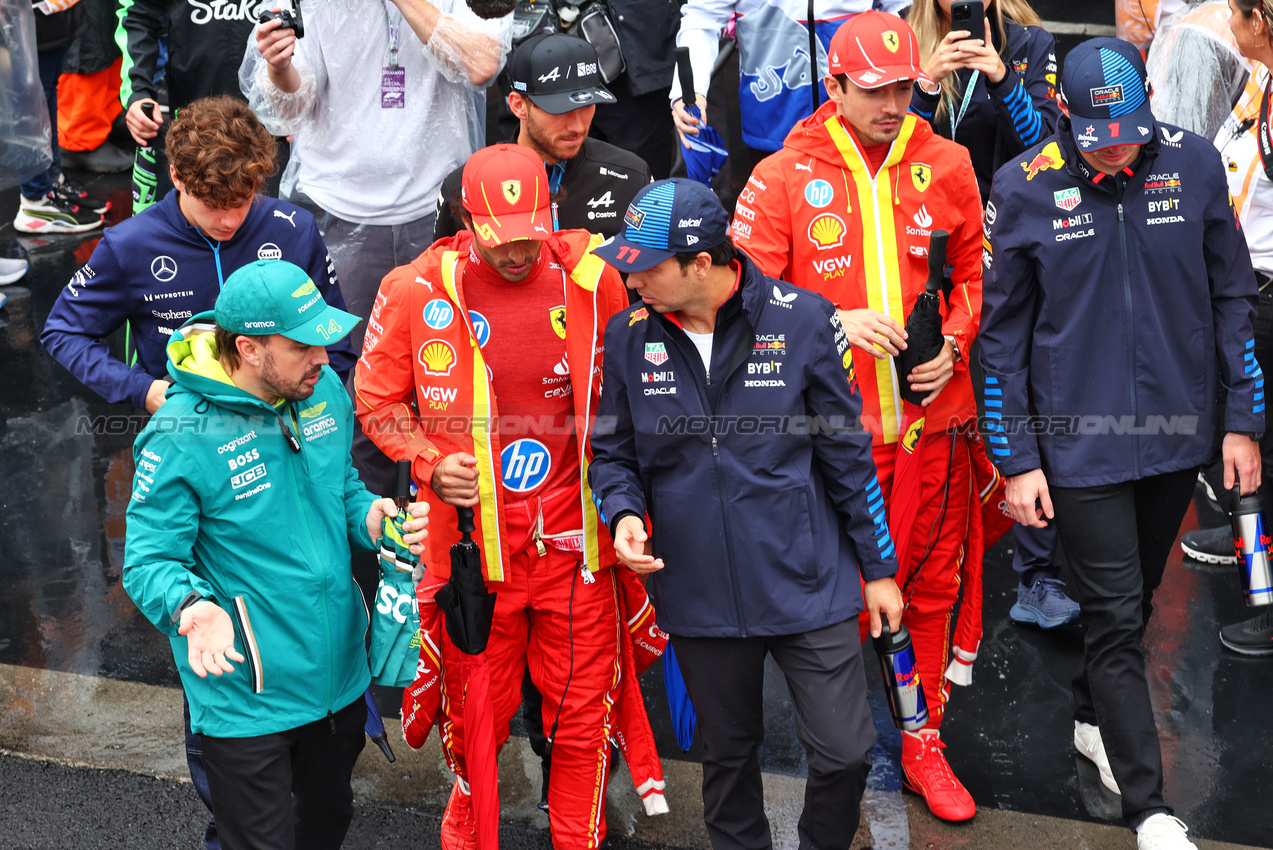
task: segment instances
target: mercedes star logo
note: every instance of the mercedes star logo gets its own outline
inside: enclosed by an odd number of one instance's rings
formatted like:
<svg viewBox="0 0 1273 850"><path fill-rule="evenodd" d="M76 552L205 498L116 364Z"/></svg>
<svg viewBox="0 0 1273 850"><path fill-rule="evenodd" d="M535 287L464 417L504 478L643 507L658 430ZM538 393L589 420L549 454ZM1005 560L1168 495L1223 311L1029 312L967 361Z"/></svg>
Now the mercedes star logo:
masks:
<svg viewBox="0 0 1273 850"><path fill-rule="evenodd" d="M172 257L165 255L160 255L153 260L151 266L151 271L156 280L166 283L172 280L177 274L177 265L175 261Z"/></svg>

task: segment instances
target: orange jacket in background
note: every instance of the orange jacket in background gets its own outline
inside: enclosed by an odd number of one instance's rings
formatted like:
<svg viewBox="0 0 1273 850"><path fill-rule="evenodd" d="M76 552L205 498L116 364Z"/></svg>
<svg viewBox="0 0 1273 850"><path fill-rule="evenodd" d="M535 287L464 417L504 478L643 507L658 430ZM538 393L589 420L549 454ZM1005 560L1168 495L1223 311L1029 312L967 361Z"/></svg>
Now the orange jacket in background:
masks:
<svg viewBox="0 0 1273 850"><path fill-rule="evenodd" d="M837 116L834 102L828 102L791 130L781 150L758 163L739 199L731 229L733 239L766 273L822 294L843 310L871 307L903 324L927 281L927 252L931 230L949 231L947 262L954 285L948 304L942 300L943 334L954 337L960 354L953 377L926 412L928 428L948 429L976 418L976 408L967 362L978 327L981 304L981 208L975 175L966 149L933 133L928 123L908 114L884 164L874 179L855 141ZM863 396L862 424L871 431L875 447L897 443L903 410L892 357L880 361L854 346L853 357Z"/></svg>

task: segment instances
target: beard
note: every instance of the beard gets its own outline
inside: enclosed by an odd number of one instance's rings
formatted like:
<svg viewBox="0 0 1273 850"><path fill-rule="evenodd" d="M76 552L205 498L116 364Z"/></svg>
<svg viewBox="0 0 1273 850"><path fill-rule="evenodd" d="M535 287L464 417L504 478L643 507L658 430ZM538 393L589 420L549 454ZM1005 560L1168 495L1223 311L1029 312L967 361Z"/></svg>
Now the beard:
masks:
<svg viewBox="0 0 1273 850"><path fill-rule="evenodd" d="M288 380L281 377L278 373L272 353L267 350L263 358L261 380L268 389L286 401L291 402L301 401L309 398L315 390L316 384L307 383L308 379L321 372L321 366L316 366L300 379L294 380Z"/></svg>

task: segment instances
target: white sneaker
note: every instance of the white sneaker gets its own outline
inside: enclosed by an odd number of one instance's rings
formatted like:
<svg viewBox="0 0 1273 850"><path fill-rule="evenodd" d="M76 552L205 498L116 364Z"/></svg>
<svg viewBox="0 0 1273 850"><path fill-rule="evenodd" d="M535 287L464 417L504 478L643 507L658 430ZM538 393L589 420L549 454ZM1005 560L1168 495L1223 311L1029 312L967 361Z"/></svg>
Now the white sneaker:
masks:
<svg viewBox="0 0 1273 850"><path fill-rule="evenodd" d="M1110 791L1121 796L1121 792L1113 776L1102 740L1100 730L1098 726L1075 721L1074 736L1075 746L1079 753L1094 763L1098 768L1102 782Z"/></svg>
<svg viewBox="0 0 1273 850"><path fill-rule="evenodd" d="M1138 850L1198 850L1197 846L1186 837L1187 826L1179 819L1163 813L1158 813L1151 816L1143 822L1137 833Z"/></svg>

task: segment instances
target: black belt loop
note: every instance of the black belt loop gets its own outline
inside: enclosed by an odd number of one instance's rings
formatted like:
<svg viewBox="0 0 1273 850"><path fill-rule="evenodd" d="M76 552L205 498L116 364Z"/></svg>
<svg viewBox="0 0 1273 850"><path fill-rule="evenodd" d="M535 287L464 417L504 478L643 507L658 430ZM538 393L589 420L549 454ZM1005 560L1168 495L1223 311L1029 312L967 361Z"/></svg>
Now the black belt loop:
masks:
<svg viewBox="0 0 1273 850"><path fill-rule="evenodd" d="M1271 283L1273 283L1273 276L1259 270L1255 270L1255 272L1259 293L1264 293Z"/></svg>

